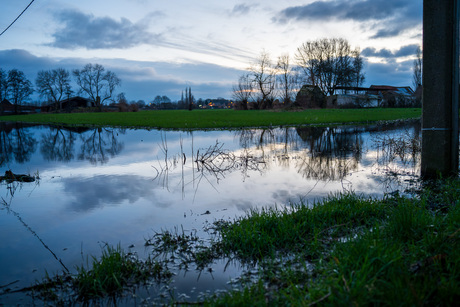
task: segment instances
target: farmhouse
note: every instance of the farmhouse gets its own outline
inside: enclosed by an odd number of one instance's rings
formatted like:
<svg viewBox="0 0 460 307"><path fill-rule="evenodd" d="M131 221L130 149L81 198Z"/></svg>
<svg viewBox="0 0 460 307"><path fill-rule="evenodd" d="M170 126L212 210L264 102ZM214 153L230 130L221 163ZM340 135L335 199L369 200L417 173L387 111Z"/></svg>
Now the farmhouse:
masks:
<svg viewBox="0 0 460 307"><path fill-rule="evenodd" d="M77 96L62 100L60 103L60 108L65 111L68 112L74 109L80 108L93 107L94 107L94 104L90 99L81 97L80 96ZM55 110L55 103L50 103L40 108L44 112L50 112Z"/></svg>
<svg viewBox="0 0 460 307"><path fill-rule="evenodd" d="M399 87L384 85L372 85L368 88L364 87L335 87L337 94L328 97L327 102L327 106L331 108L338 107L406 107L415 106L416 104L415 94L411 87Z"/></svg>

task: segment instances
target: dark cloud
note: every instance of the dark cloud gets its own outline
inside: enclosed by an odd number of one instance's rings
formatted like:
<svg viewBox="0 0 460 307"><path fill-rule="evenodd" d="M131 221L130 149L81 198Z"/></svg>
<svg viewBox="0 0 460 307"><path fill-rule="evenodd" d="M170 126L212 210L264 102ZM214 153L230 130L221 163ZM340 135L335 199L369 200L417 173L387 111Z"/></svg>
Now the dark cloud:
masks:
<svg viewBox="0 0 460 307"><path fill-rule="evenodd" d="M366 62L366 84L370 86L371 84L378 85L407 86L411 86L412 74L412 69L413 61L409 60L407 61L398 62L394 61L385 63L376 63Z"/></svg>
<svg viewBox="0 0 460 307"><path fill-rule="evenodd" d="M316 1L306 5L301 6L289 7L281 11L279 15L274 20L278 22L287 22L291 20L302 21L309 20L314 21L337 20L349 20L367 23L369 28L376 31L372 38L386 37L395 36L422 23L422 1L406 0L337 0L335 1Z"/></svg>
<svg viewBox="0 0 460 307"><path fill-rule="evenodd" d="M143 22L137 23L133 23L124 17L119 20L113 19L109 17L96 17L90 14L85 14L81 12L72 10L66 10L60 12L57 16L58 20L63 24L62 28L53 34L54 42L50 43L51 46L66 49L82 48L93 49L106 49L117 48L124 49L143 44L151 44L161 41L161 35L149 33L145 30L146 26Z"/></svg>
<svg viewBox="0 0 460 307"><path fill-rule="evenodd" d="M34 84L38 71L59 68L63 68L70 71L74 69L79 68L87 63L80 59L54 59L46 57L38 57L23 49L11 49L7 50L0 50L0 68L5 70L18 69L24 72L27 78ZM32 99L38 99L34 93Z"/></svg>
<svg viewBox="0 0 460 307"><path fill-rule="evenodd" d="M408 56L415 55L416 51L419 46L415 44L410 44L412 45L406 45L395 51L391 51L391 50L385 48L378 50L376 48L370 47L366 48L362 50L361 55L365 57L376 57L388 59L392 59L400 57L404 57Z"/></svg>
<svg viewBox="0 0 460 307"><path fill-rule="evenodd" d="M31 82L34 82L39 70L52 69L61 67L68 70L81 69L86 63L97 63L102 65L108 70L115 72L122 81L122 85L117 92L125 92L128 100L137 100L142 99L150 102L157 95L166 95L173 100L178 100L185 87L191 86L195 98L212 98L221 97L230 98L233 83L244 71L212 64L200 63L178 63L157 62L104 59L58 58L38 57L25 50L13 50L0 50L0 68L7 70L15 68L23 71ZM39 99L35 95L32 99ZM73 84L74 90L78 87Z"/></svg>

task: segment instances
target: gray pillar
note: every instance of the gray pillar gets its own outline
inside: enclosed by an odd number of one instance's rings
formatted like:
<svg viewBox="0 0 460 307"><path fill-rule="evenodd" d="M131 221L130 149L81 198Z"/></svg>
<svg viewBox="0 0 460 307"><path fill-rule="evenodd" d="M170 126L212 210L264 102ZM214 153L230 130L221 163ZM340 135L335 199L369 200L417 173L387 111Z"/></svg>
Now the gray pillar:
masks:
<svg viewBox="0 0 460 307"><path fill-rule="evenodd" d="M458 147L459 143L458 134L458 115L459 69L458 40L459 36L458 25L458 9L460 0L423 0L423 95L422 118L422 150L421 175L426 178L433 178L440 174L444 176L454 175L458 174Z"/></svg>

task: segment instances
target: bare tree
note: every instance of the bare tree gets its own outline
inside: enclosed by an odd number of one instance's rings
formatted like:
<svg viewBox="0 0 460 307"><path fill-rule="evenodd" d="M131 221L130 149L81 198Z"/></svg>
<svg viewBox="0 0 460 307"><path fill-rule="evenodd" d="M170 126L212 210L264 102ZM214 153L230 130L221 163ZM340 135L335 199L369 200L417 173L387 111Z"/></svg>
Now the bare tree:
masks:
<svg viewBox="0 0 460 307"><path fill-rule="evenodd" d="M17 114L19 109L22 105L29 97L33 92L32 83L28 80L23 72L16 69L13 69L8 72L7 85L7 94L9 98L13 102L15 109L15 113Z"/></svg>
<svg viewBox="0 0 460 307"><path fill-rule="evenodd" d="M296 92L298 91L298 73L293 68L290 62L290 58L289 54L284 54L279 56L276 68L278 73L277 75L279 88L280 90L280 95L285 105L289 105L290 103L294 101Z"/></svg>
<svg viewBox="0 0 460 307"><path fill-rule="evenodd" d="M357 87L361 87L365 80L365 75L363 71L364 66L364 62L363 59L360 54L360 50L359 49L355 49L353 53L353 75L352 73L353 79L353 86Z"/></svg>
<svg viewBox="0 0 460 307"><path fill-rule="evenodd" d="M271 107L274 99L274 92L275 88L276 78L275 70L273 66L268 53L263 50L260 55L254 64L249 68L250 72L254 85L254 89L258 91L260 96L258 99L258 108L264 108Z"/></svg>
<svg viewBox="0 0 460 307"><path fill-rule="evenodd" d="M62 109L61 102L66 96L69 97L72 92L70 84L70 72L62 68L57 69L49 70L43 70L39 71L36 80L37 91L38 91L41 97L46 97L50 101L54 102L56 111Z"/></svg>
<svg viewBox="0 0 460 307"><path fill-rule="evenodd" d="M422 52L420 46L418 46L416 50L416 59L414 60L413 67L413 84L415 89L422 85Z"/></svg>
<svg viewBox="0 0 460 307"><path fill-rule="evenodd" d="M111 99L114 94L115 88L120 85L121 81L116 75L116 74L110 71L105 71L105 68L99 64L88 64L81 70L76 69L72 72L80 89L80 92L85 92L101 111L102 109L102 104L107 100Z"/></svg>
<svg viewBox="0 0 460 307"><path fill-rule="evenodd" d="M7 83L7 72L0 68L0 102L2 102L4 98L5 100L7 96L8 81Z"/></svg>
<svg viewBox="0 0 460 307"><path fill-rule="evenodd" d="M304 81L308 84L317 86L325 93L329 95L334 95L336 86L350 86L360 79L356 74L358 70L360 76L365 76L362 72L362 62L360 55L359 49L353 50L347 40L339 38L330 39L324 38L318 40L305 42L297 49L296 56L296 60L304 75ZM356 66L354 64L361 64Z"/></svg>
<svg viewBox="0 0 460 307"><path fill-rule="evenodd" d="M237 84L233 86L233 99L234 99L240 104L241 104L242 109L247 110L248 108L248 103L251 98L253 94L253 84L248 74L245 74L241 76L240 77Z"/></svg>

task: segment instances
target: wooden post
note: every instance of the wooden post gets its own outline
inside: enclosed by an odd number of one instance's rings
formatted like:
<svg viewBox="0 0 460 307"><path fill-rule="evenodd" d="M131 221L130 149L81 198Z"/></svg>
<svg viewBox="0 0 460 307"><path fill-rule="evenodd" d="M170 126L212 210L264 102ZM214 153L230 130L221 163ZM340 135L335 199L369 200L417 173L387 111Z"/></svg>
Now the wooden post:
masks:
<svg viewBox="0 0 460 307"><path fill-rule="evenodd" d="M439 175L446 176L457 175L459 154L458 121L459 114L458 106L459 84L459 4L460 0L423 0L423 95L422 118L422 150L421 175L425 178L434 178Z"/></svg>

